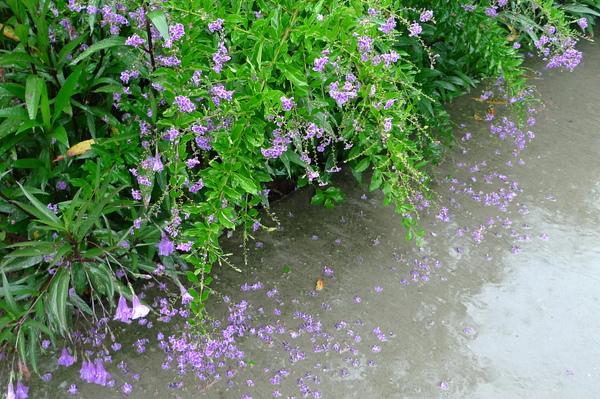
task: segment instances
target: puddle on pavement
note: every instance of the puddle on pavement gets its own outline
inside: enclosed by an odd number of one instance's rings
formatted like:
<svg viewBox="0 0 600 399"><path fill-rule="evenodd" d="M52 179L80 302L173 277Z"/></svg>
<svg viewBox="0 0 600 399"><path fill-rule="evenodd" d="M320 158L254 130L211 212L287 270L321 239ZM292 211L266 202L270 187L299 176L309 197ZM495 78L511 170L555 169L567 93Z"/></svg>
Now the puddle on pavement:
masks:
<svg viewBox="0 0 600 399"><path fill-rule="evenodd" d="M32 381L30 398L123 398L120 388L126 381L134 386L129 398L243 398L270 398L277 389L283 397L364 398L539 398L594 397L600 375L595 359L600 352L595 333L600 329L599 298L600 269L598 187L600 167L597 161L598 138L596 130L600 123L591 105L597 106L600 77L600 52L596 44L583 44L586 64L572 73L547 72L543 81L535 81L544 100L554 103L550 111L541 111L537 125L532 128L537 136L517 158L512 156L513 145L491 134L484 123L468 119L473 100L460 98L448 107L457 121L466 120L467 129L457 129L458 137L470 131L473 138L452 150L437 171L439 181L435 190L452 216L448 224L436 218L440 208L423 211L421 225L427 229L425 247L421 249L405 242L400 217L389 208L381 208L381 193L369 193L355 184L348 173L340 181L348 201L331 211L310 205L310 192L299 190L273 206L284 230L258 233L249 245L247 267L234 236L228 245L241 274L226 266L213 268L217 278L211 286L234 302L247 300L248 330L237 342L249 364L240 365L236 360L214 365L216 370L206 382L195 379L193 370L180 375L175 364L170 370L161 370L166 357L156 343L159 330L167 336L179 333L176 323L141 326L114 326L124 349L113 354L113 363L106 365L115 380L115 387L102 387L80 381L78 364L65 369L46 357L41 370L54 373L50 382ZM501 191L506 211L471 200L472 196ZM226 303L215 297L209 307L216 319L226 318ZM573 89L583 96L574 107L566 94ZM148 337L145 352L137 353L135 342ZM71 383L79 387L78 395L65 393ZM241 290L242 285L260 283L261 289ZM323 278L325 289L316 292L315 283ZM494 172L507 178L492 177L485 184L485 175ZM128 373L122 373L116 365L126 361ZM481 243L472 242L477 233L483 235ZM457 183L443 180L449 174ZM473 192L459 192L472 187Z"/></svg>

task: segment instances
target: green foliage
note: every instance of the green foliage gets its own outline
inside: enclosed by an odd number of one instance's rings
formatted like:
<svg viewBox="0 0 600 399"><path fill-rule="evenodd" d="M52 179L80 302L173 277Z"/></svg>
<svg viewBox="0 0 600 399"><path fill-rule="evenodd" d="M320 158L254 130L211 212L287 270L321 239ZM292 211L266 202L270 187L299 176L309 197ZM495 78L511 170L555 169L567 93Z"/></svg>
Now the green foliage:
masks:
<svg viewBox="0 0 600 399"><path fill-rule="evenodd" d="M150 7L146 2L97 2L98 12L69 7L63 2L16 0L4 3L5 19L0 31L0 257L0 346L37 371L36 355L42 335L55 342L55 334L67 335L73 328L73 313L92 322L103 316L112 316L115 292L131 298L130 287L134 279L164 277L180 286L179 277L185 275L190 284L192 323L200 326L210 292L211 270L215 262L228 262L218 243L223 233L240 228L246 233L260 228L260 210L268 207L273 180L287 178L317 190L311 202L331 208L344 200L344 194L331 184L331 178L345 163L361 183L365 171L373 171L367 187L384 192L384 205L393 204L402 218L409 239L419 238L418 218L411 200L427 190L427 168L438 161L445 145L452 145L450 124L442 104L471 89L486 77L495 77L513 103L523 104L521 58L513 43L528 40L534 44L553 27L560 36L544 56L551 57L563 50L565 39L575 35L571 25L582 17L597 15L598 4L590 0L556 5L552 0L512 0L492 17L485 12L497 2L483 2L471 10L454 1L324 1L174 0ZM417 23L427 9L434 11L433 19Z"/></svg>

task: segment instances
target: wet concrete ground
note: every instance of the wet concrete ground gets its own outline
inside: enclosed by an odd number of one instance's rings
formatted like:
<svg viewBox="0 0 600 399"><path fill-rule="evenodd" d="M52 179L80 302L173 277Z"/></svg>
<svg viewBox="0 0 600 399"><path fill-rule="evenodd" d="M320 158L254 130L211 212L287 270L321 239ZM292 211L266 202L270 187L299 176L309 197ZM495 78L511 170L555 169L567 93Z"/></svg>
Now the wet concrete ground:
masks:
<svg viewBox="0 0 600 399"><path fill-rule="evenodd" d="M331 211L310 205L311 192L299 190L272 207L283 229L279 231L260 231L250 245L247 267L233 236L229 245L241 274L226 266L213 269L218 278L211 286L234 301L247 300L248 332L238 340L247 364L215 365L221 380L196 381L191 371L184 375L160 368L165 356L157 345L156 331L174 335L179 330L156 322L152 330L139 325L117 336L125 349L114 355L110 368L116 387L102 387L80 381L78 364L68 369L47 365L54 374L52 381L32 385L31 398L121 398L123 382L132 383L131 398L244 398L271 398L276 390L284 397L364 398L526 398L531 399L598 398L600 376L598 332L600 328L600 164L598 156L600 132L600 45L583 42L584 61L573 73L545 70L541 80L533 80L543 103L537 104L536 125L530 128L536 135L516 157L513 143L490 132L489 123L476 121L472 116L487 106L470 99L481 94L477 91L448 105L457 126L458 138L471 132L471 139L460 142L435 171L439 181L433 188L441 202L421 211L426 244L422 249L405 241L401 218L390 208L381 208L381 193L368 193L347 175L340 180L348 200ZM216 299L211 307L216 318L225 318L226 303ZM131 343L145 336L150 340L144 353L137 353ZM448 207L448 223L438 219L442 207ZM125 360L129 374L121 373L115 364ZM65 393L70 384L78 384L78 394ZM495 124L501 124L502 106L498 104ZM324 290L314 290L318 278L324 281ZM490 206L483 205L485 194L494 199ZM242 289L260 282L262 287ZM539 70L543 64L531 62Z"/></svg>

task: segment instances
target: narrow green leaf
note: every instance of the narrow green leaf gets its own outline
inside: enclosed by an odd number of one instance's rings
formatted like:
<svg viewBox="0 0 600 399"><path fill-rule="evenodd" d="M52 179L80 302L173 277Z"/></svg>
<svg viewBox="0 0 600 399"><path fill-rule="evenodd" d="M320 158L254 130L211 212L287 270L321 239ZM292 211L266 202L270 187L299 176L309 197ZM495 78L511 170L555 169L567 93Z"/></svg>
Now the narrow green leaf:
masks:
<svg viewBox="0 0 600 399"><path fill-rule="evenodd" d="M27 330L28 332L28 328L24 327L18 332L17 339L17 347L20 359L25 366L27 366L27 359L25 347L25 335Z"/></svg>
<svg viewBox="0 0 600 399"><path fill-rule="evenodd" d="M89 275L93 285L96 290L103 295L108 298L113 298L115 290L114 281L112 277L112 273L105 264L95 264L91 267L86 267L85 268L86 264L84 264L85 270Z"/></svg>
<svg viewBox="0 0 600 399"><path fill-rule="evenodd" d="M25 108L19 107L9 107L11 108L6 108L0 109L0 117L4 117L9 118L26 120L30 118L29 117L28 113Z"/></svg>
<svg viewBox="0 0 600 399"><path fill-rule="evenodd" d="M2 329L0 333L0 344L1 344L5 341L12 341L13 335L12 329L6 328L8 329Z"/></svg>
<svg viewBox="0 0 600 399"><path fill-rule="evenodd" d="M36 120L28 120L21 124L18 129L17 132L18 133L44 125Z"/></svg>
<svg viewBox="0 0 600 399"><path fill-rule="evenodd" d="M77 237L83 237L87 232L96 222L102 212L105 211L106 205L111 201L113 197L127 186L122 186L110 192L111 193L104 197L102 201L94 205L92 212L88 215L86 220L85 218L75 225L74 235ZM109 182L109 179L106 179L106 182Z"/></svg>
<svg viewBox="0 0 600 399"><path fill-rule="evenodd" d="M34 169L43 168L45 167L45 163L41 160L34 158L25 158L23 159L19 159L13 162L12 164L13 168Z"/></svg>
<svg viewBox="0 0 600 399"><path fill-rule="evenodd" d="M9 255L5 255L4 262L0 266L0 267L4 272L9 273L14 271L18 271L34 266L39 265L43 260L43 256L30 256L20 260L16 258L9 258Z"/></svg>
<svg viewBox="0 0 600 399"><path fill-rule="evenodd" d="M37 347L39 340L39 332L36 328L32 328L31 319L25 320L25 324L28 328L29 332L27 342L28 347L27 350L28 355L31 366L34 372L39 374L39 371L37 361Z"/></svg>
<svg viewBox="0 0 600 399"><path fill-rule="evenodd" d="M47 132L49 132L51 128L51 114L47 88L45 84L43 84L42 87L40 99L40 111L42 116L42 120L44 125Z"/></svg>
<svg viewBox="0 0 600 399"><path fill-rule="evenodd" d="M75 39L70 41L65 45L62 47L58 55L58 58L59 62L64 60L65 61L70 61L65 57L68 55L77 47L78 47L81 41L84 37L84 35L80 35Z"/></svg>
<svg viewBox="0 0 600 399"><path fill-rule="evenodd" d="M52 279L50 286L48 300L49 311L56 324L57 330L64 335L68 333L67 308L67 300L70 278L70 274L68 270L61 267L56 273Z"/></svg>
<svg viewBox="0 0 600 399"><path fill-rule="evenodd" d="M26 64L33 64L39 67L43 68L43 65L38 58L32 56L23 51L17 51L0 55L0 67L29 66Z"/></svg>
<svg viewBox="0 0 600 399"><path fill-rule="evenodd" d="M26 322L30 325L38 329L43 330L41 331L50 337L53 337L54 335L49 328L45 325L38 321L33 319L30 319ZM39 304L42 301L38 301Z"/></svg>
<svg viewBox="0 0 600 399"><path fill-rule="evenodd" d="M28 111L29 119L34 120L36 119L41 96L44 85L44 81L41 77L34 75L29 75L26 80L25 99L27 111Z"/></svg>
<svg viewBox="0 0 600 399"><path fill-rule="evenodd" d="M18 181L17 183L26 197L27 197L30 202L40 213L34 215L42 220L46 220L50 221L56 225L61 225L60 221L57 216L38 200L38 199L28 192L28 190L22 186Z"/></svg>
<svg viewBox="0 0 600 399"><path fill-rule="evenodd" d="M74 90L77 83L81 74L83 69L83 65L80 65L72 72L66 80L59 91L55 99L54 108L54 112L52 120L52 125L63 111L69 104L71 96L75 94Z"/></svg>
<svg viewBox="0 0 600 399"><path fill-rule="evenodd" d="M2 280L3 284L2 289L2 293L8 306L8 311L14 315L18 313L19 309L11 293L10 292L10 288L9 283L4 270L0 270L2 274Z"/></svg>
<svg viewBox="0 0 600 399"><path fill-rule="evenodd" d="M169 31L166 17L162 9L157 9L146 14L149 19L150 19L165 41L169 40L170 36L169 35Z"/></svg>
<svg viewBox="0 0 600 399"><path fill-rule="evenodd" d="M75 65L84 59L101 50L117 46L121 46L125 44L126 38L124 37L112 37L103 40L94 44L88 48L81 54L70 63L70 65Z"/></svg>
<svg viewBox="0 0 600 399"><path fill-rule="evenodd" d="M93 311L90 307L79 295L75 294L70 296L69 295L69 300L78 308L88 314L92 316L95 315Z"/></svg>

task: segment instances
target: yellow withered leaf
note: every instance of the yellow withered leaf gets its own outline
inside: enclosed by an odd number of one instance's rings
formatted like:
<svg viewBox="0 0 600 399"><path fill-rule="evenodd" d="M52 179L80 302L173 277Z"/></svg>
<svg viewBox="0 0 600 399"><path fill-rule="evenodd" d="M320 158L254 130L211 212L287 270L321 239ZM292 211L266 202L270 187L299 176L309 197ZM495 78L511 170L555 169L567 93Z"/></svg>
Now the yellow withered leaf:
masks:
<svg viewBox="0 0 600 399"><path fill-rule="evenodd" d="M324 289L325 285L323 280L320 277L317 281L316 285L315 290L319 291Z"/></svg>
<svg viewBox="0 0 600 399"><path fill-rule="evenodd" d="M69 157L83 154L84 153L91 149L91 145L96 143L93 139L89 139L81 142L73 146L67 150L67 157ZM60 156L56 158L53 162L55 162L64 159L64 158L61 154Z"/></svg>
<svg viewBox="0 0 600 399"><path fill-rule="evenodd" d="M4 24L0 23L0 30L2 30L4 36L11 39L18 41L20 41L19 37L17 37L12 27L10 26L5 26Z"/></svg>

